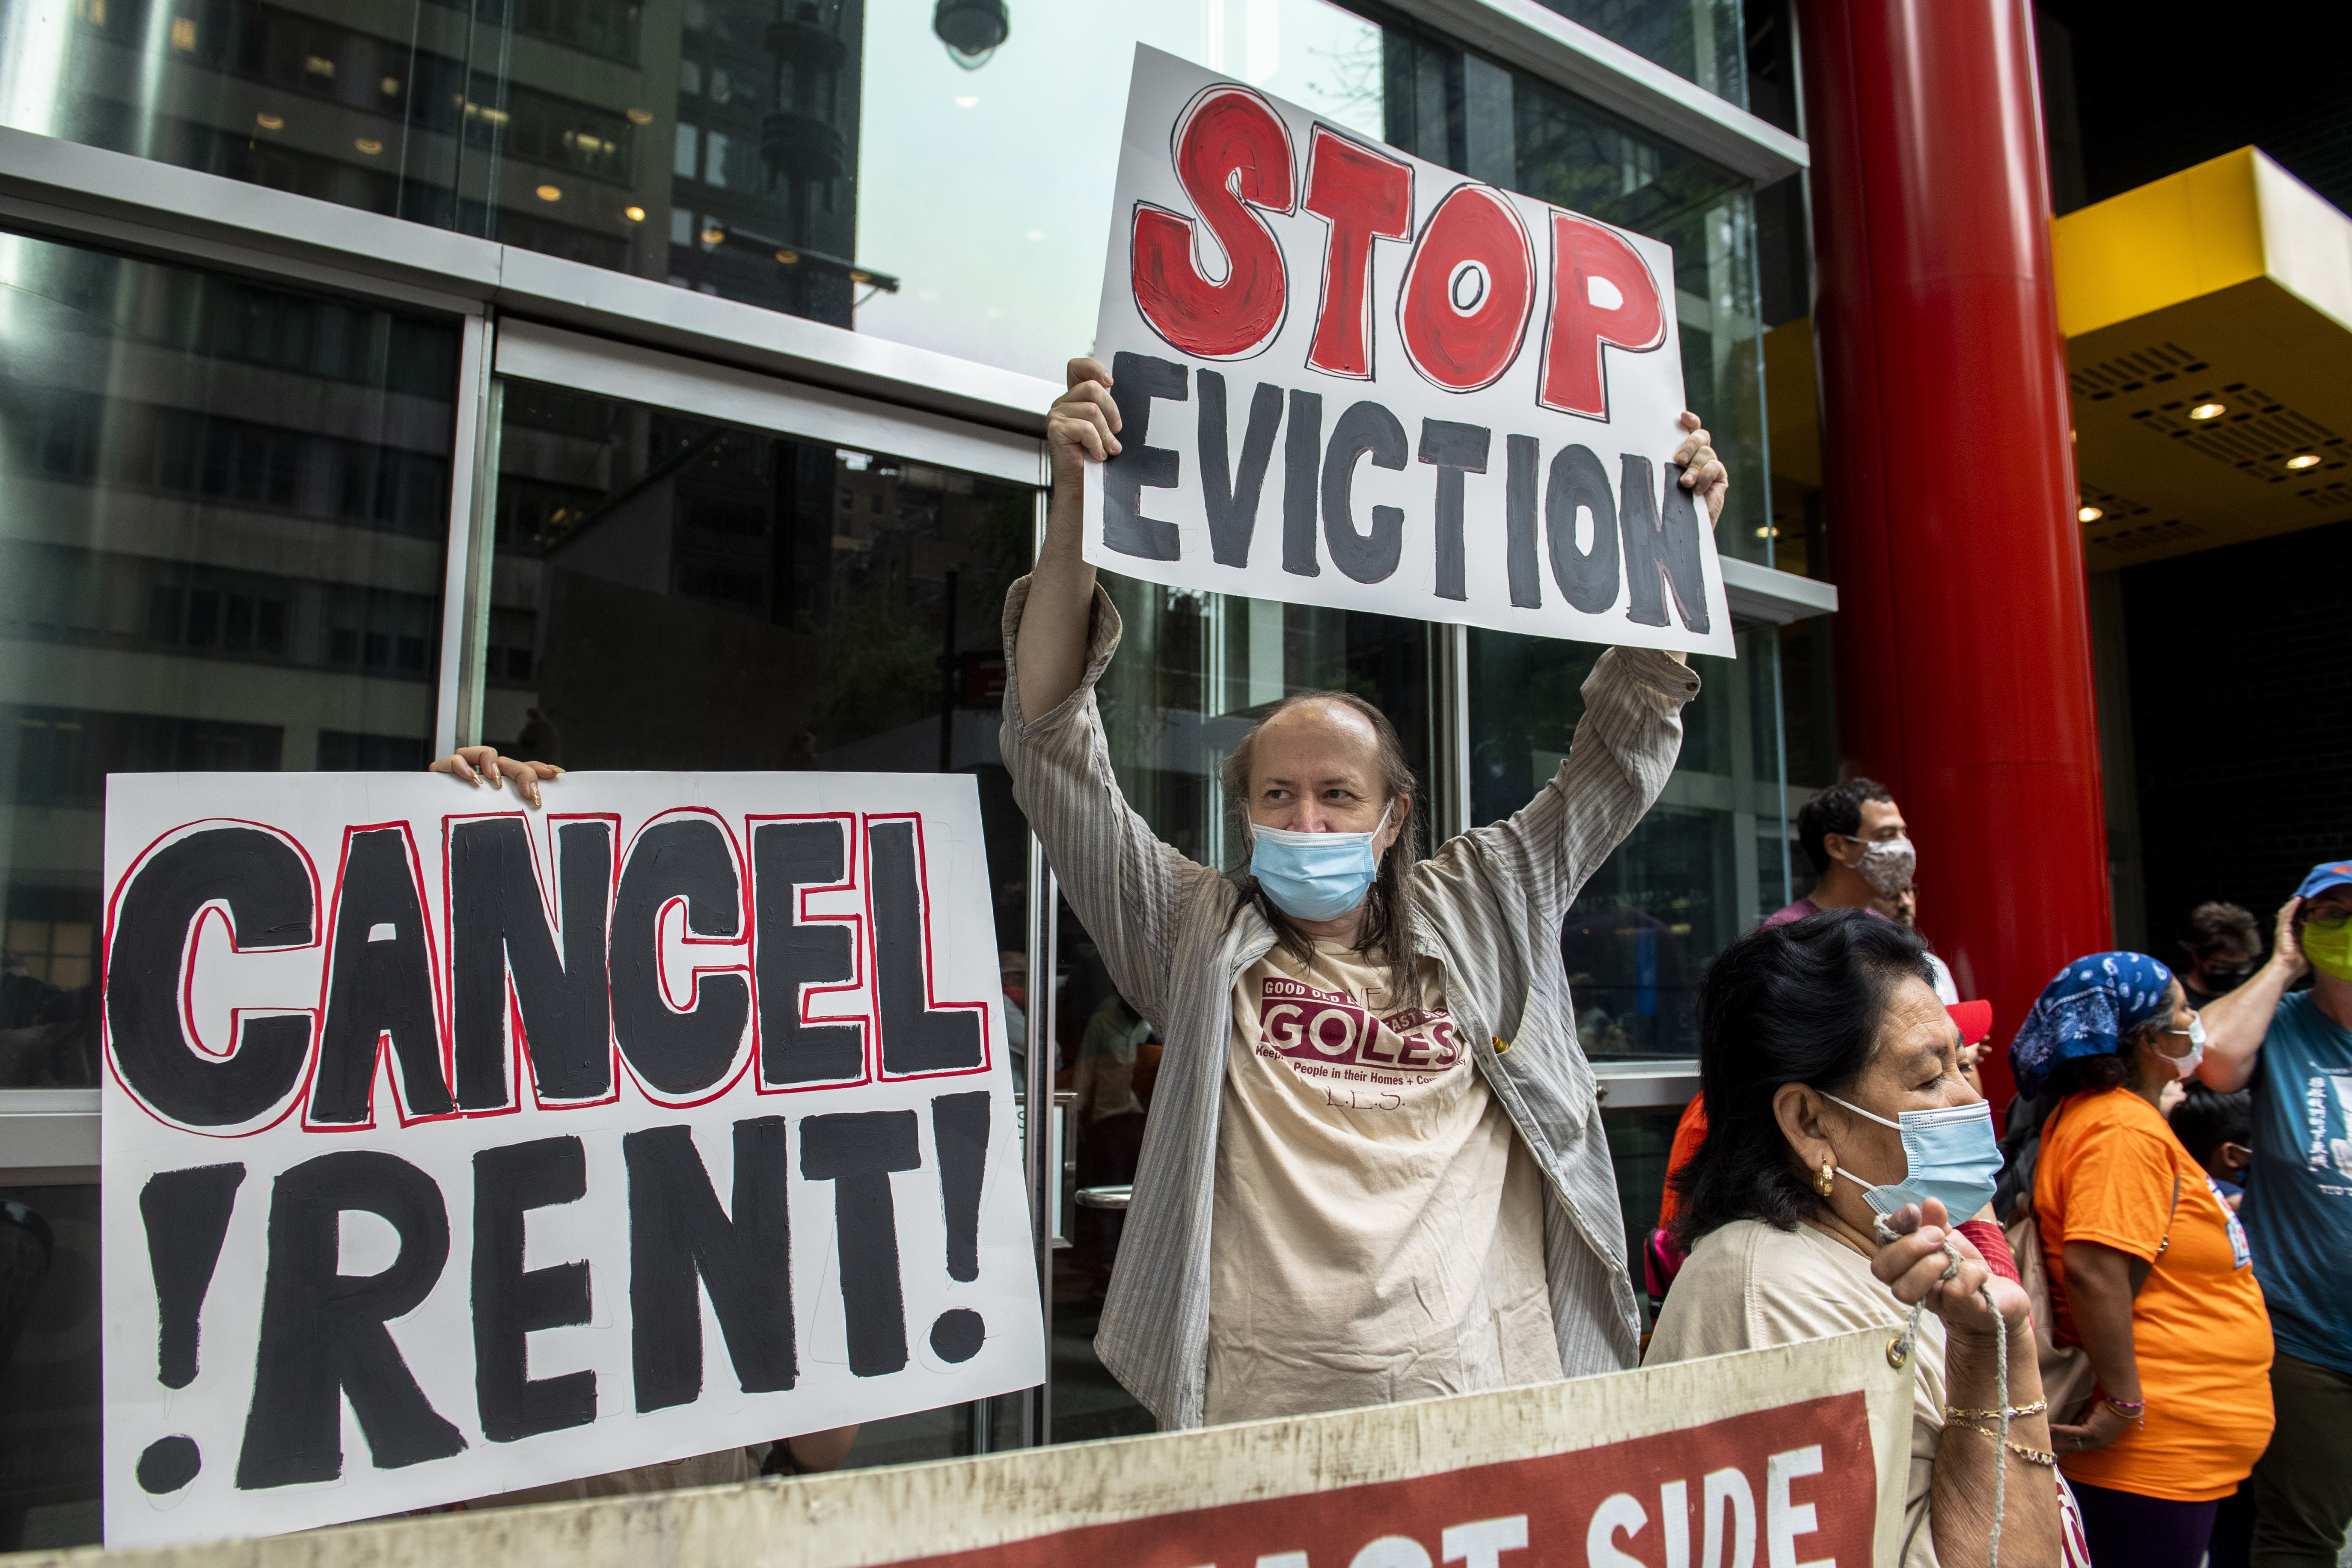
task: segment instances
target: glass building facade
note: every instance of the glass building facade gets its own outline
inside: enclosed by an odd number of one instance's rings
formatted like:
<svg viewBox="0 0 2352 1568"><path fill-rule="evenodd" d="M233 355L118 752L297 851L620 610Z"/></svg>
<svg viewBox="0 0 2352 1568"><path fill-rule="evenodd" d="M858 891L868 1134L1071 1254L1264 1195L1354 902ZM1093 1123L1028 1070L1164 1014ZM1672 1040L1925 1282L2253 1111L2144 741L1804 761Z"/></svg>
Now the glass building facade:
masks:
<svg viewBox="0 0 2352 1568"><path fill-rule="evenodd" d="M1618 1161L1630 1233L1654 1216L1674 1119L1695 1088L1693 987L1719 948L1807 885L1790 852L1790 803L1828 779L1834 715L1821 687L1828 630L1789 582L1822 571L1801 484L1772 466L1767 334L1803 313L1805 248L1781 6L1738 0L1556 0L1514 50L1456 37L1438 7L1297 0L1011 0L1009 6L806 0L0 0L0 138L64 158L81 206L0 173L0 1550L98 1539L97 993L105 776L137 770L406 770L475 739L572 767L962 771L978 778L1031 1157L1054 1345L1045 1390L869 1426L851 1463L884 1463L1150 1429L1090 1351L1150 1099L1159 1042L1119 997L1027 833L997 751L1003 592L1027 566L1043 514L1040 411L1092 336L1129 61L1142 42L1263 87L1356 132L1673 246L1685 384L1734 478L1718 542L1743 570L1738 658L1697 660L1706 684L1664 797L1581 897L1560 939ZM1217 769L1253 719L1290 691L1340 687L1377 701L1402 733L1437 837L1517 810L1567 751L1596 647L1108 580L1127 636L1100 694L1120 784L1158 833L1221 867L1239 849ZM1560 37L1608 46L1582 76L1559 67Z"/></svg>

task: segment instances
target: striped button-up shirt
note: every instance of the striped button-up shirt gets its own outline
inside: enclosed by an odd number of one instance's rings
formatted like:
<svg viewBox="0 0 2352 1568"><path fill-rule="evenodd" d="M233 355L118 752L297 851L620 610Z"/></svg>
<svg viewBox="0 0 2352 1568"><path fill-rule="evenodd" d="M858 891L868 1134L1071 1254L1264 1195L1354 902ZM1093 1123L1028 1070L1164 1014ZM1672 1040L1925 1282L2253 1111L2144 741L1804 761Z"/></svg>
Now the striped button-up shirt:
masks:
<svg viewBox="0 0 2352 1568"><path fill-rule="evenodd" d="M1228 878L1163 844L1125 800L1114 773L1094 689L1119 641L1120 617L1097 587L1083 681L1062 705L1032 720L1021 713L1015 642L1030 584L1024 577L1009 590L1003 624L1007 664L1002 748L1018 802L1122 996L1158 1030L1164 1047L1127 1216L1095 1346L1103 1364L1168 1428L1202 1425L1206 1377L1213 1188L1221 1105L1238 975L1271 948L1277 933ZM1661 652L1616 648L1601 656L1581 690L1587 707L1563 764L1530 804L1507 820L1456 837L1412 870L1415 942L1443 966L1445 1000L1485 1078L1547 1177L1545 1264L1562 1367L1570 1377L1634 1366L1641 1326L1612 1168L1598 1110L1594 1075L1577 1039L1559 943L1563 919L1580 889L1656 800L1679 753L1682 707L1699 689L1692 670Z"/></svg>

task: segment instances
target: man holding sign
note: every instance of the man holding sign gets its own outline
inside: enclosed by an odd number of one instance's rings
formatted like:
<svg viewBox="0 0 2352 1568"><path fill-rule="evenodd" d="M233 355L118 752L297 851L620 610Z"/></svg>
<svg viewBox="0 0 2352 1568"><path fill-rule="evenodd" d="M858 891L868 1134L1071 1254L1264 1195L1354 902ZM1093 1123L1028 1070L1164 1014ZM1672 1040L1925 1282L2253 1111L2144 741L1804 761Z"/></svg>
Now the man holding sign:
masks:
<svg viewBox="0 0 2352 1568"><path fill-rule="evenodd" d="M1108 369L1083 358L1048 418L1054 501L1036 571L1010 590L1004 619L1009 672L1003 746L1019 799L1121 992L1166 1040L1154 1105L1097 1347L1106 1365L1169 1427L1381 1403L1632 1367L1640 1335L1610 1159L1558 952L1559 926L1579 889L1655 801L1680 749L1680 710L1698 686L1680 652L1613 648L1594 668L1575 745L1551 782L1518 815L1419 856L1413 780L1389 721L1361 700L1330 692L1291 698L1262 721L1229 759L1225 776L1251 846L1247 872L1233 881L1160 842L1118 793L1093 691L1119 640L1120 620L1082 551L1082 490L1120 450L1121 416ZM1695 416L1684 415L1679 481L1719 517L1727 479Z"/></svg>

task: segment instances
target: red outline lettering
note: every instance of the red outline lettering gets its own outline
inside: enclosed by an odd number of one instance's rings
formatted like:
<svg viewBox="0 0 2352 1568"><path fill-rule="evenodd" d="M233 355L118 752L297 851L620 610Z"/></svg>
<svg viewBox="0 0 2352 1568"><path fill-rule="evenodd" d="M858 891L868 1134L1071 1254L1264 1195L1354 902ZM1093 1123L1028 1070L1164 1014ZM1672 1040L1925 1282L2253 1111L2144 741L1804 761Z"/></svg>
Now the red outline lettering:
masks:
<svg viewBox="0 0 2352 1568"><path fill-rule="evenodd" d="M1553 266L1538 402L1543 407L1606 423L1610 416L1604 345L1637 353L1654 352L1665 342L1665 315L1659 286L1640 252L1620 234L1591 219L1554 209L1551 216ZM1611 285L1622 298L1620 307L1606 308L1591 303L1589 285L1596 277Z"/></svg>
<svg viewBox="0 0 2352 1568"><path fill-rule="evenodd" d="M1374 378L1371 280L1374 239L1408 240L1412 234L1413 173L1412 164L1318 123L1312 129L1302 210L1326 221L1328 229L1316 324L1306 361L1308 367L1332 375L1355 379Z"/></svg>
<svg viewBox="0 0 2352 1568"><path fill-rule="evenodd" d="M1283 249L1262 214L1295 211L1294 154L1287 124L1263 96L1239 84L1217 83L1199 93L1177 120L1171 137L1171 157L1180 183L1200 216L1197 220L1139 201L1132 215L1130 286L1139 315L1160 336L1182 353L1209 360L1239 359L1259 353L1279 334L1286 312L1287 281ZM1211 281L1202 265L1211 246L1222 252L1227 267L1223 280Z"/></svg>

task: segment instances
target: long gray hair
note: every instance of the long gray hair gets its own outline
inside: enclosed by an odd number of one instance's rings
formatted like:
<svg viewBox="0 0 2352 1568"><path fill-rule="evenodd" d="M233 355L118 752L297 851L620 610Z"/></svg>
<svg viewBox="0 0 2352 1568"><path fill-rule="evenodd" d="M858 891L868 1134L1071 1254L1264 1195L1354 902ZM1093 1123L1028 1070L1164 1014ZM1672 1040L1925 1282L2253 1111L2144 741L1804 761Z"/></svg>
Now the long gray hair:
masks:
<svg viewBox="0 0 2352 1568"><path fill-rule="evenodd" d="M1424 855L1419 811L1407 811L1391 845L1381 857L1374 883L1366 895L1363 921L1355 952L1383 952L1389 973L1387 991L1391 1005L1419 1005L1422 1000L1412 926L1409 873ZM1394 726L1379 709L1360 697L1344 691L1318 690L1297 694L1282 700L1254 726L1223 763L1222 781L1239 844L1248 844L1255 747L1259 733L1268 722L1297 707L1314 702L1341 706L1364 718L1375 731L1377 766L1389 800L1411 795L1418 805L1419 787ZM1276 931L1278 944L1302 964L1313 962L1313 941L1269 899L1244 860L1226 871L1245 901L1253 901Z"/></svg>

